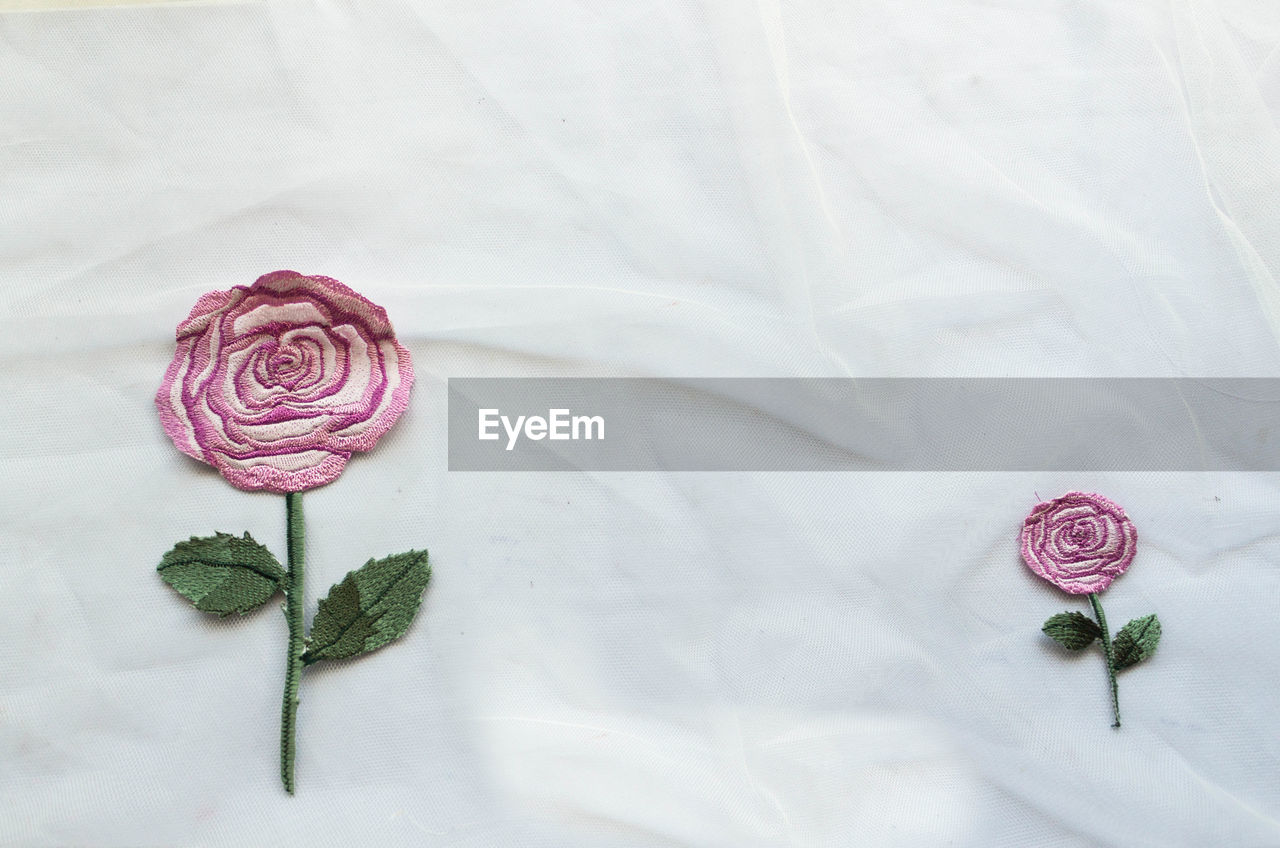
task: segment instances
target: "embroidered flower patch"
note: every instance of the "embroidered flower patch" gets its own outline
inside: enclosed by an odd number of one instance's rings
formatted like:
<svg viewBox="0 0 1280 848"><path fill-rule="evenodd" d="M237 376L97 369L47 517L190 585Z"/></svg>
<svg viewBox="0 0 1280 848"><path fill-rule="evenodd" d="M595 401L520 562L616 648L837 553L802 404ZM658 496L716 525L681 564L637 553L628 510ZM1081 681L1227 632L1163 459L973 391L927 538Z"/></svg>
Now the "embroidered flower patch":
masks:
<svg viewBox="0 0 1280 848"><path fill-rule="evenodd" d="M415 551L370 560L339 582L319 604L309 635L305 633L303 610L304 538L301 492L336 480L354 451L369 451L405 410L414 378L410 354L397 340L384 310L334 279L278 270L249 285L203 295L177 330L177 349L155 399L164 429L180 451L213 466L237 488L286 494L287 567L246 533L241 537L222 533L178 543L160 559L159 576L201 610L222 616L254 610L283 590L288 639L281 735L281 777L287 792L294 792L295 730L299 680L304 665L367 653L404 634L413 619L430 576L427 551Z"/></svg>
<svg viewBox="0 0 1280 848"><path fill-rule="evenodd" d="M1161 635L1161 624L1154 614L1130 621L1112 639L1098 595L1130 567L1136 552L1137 530L1122 508L1102 495L1072 492L1036 506L1024 522L1021 539L1023 559L1033 572L1069 594L1088 594L1097 622L1078 612L1066 612L1050 617L1041 629L1068 650L1080 650L1101 639L1110 683L1115 728L1121 727L1116 673L1153 655Z"/></svg>
<svg viewBox="0 0 1280 848"><path fill-rule="evenodd" d="M296 493L337 479L353 451L369 451L406 408L414 376L409 352L397 342L385 311L334 279L280 271L260 277L252 286L205 294L177 330L177 349L156 399L165 431L181 451L218 469L229 482L241 489Z"/></svg>

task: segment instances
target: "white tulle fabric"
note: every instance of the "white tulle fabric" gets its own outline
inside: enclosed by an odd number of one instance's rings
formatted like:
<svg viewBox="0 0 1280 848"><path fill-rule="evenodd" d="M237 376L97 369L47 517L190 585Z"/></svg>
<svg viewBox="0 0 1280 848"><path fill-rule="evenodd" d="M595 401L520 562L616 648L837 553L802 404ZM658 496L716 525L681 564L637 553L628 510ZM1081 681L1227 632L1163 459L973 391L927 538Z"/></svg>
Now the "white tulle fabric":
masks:
<svg viewBox="0 0 1280 848"><path fill-rule="evenodd" d="M1280 5L1273 0L677 2L300 2L172 4L0 15L0 458L4 588L0 595L0 844L23 846L482 846L486 848L848 848L852 846L1280 846L1280 654L1275 648L1280 552L1280 482L1274 475L1053 473L465 474L448 472L446 379L459 376L1280 376L1280 319ZM283 552L283 498L238 490L179 455L157 421L152 397L174 350L173 326L200 296L284 267L337 277L387 310L418 374L411 410L334 484L306 491L309 601L371 556L427 546L435 573L410 640L305 686L296 798L283 797L276 768L283 620L274 609L223 624L199 619L153 573L161 553L199 529L244 532ZM1038 502L1072 490L1106 493L1141 529L1136 559L1105 600L1111 623L1157 612L1166 632L1157 656L1123 674L1124 728L1111 730L1101 661L1065 658L1039 630L1048 614L1089 607L1037 577L1020 560L1021 523ZM797 405L787 422L807 432L838 426ZM732 398L704 397L707 421L745 408ZM295 367L311 369L325 352L300 336Z"/></svg>

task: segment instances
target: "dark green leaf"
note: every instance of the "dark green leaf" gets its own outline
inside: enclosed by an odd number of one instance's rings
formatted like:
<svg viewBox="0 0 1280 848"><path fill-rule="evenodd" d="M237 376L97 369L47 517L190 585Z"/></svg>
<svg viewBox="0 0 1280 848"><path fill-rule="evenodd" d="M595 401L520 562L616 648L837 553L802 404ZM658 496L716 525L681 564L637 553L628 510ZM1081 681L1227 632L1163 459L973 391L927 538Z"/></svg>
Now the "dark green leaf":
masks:
<svg viewBox="0 0 1280 848"><path fill-rule="evenodd" d="M1101 636L1101 630L1093 620L1079 612L1065 612L1050 617L1042 627L1042 631L1069 650L1081 650Z"/></svg>
<svg viewBox="0 0 1280 848"><path fill-rule="evenodd" d="M211 537L192 538L188 541L180 542L164 555L157 569L162 579L190 601L200 610L224 616L234 612L242 614L263 604L278 591L286 574L270 551L252 539L247 531L242 538L220 532Z"/></svg>
<svg viewBox="0 0 1280 848"><path fill-rule="evenodd" d="M332 588L327 598L321 601L313 623L308 649L302 660L308 664L324 659L340 659L371 651L399 637L405 632L417 611L430 575L427 551L410 551L377 560L371 560L359 569L348 573L343 580Z"/></svg>
<svg viewBox="0 0 1280 848"><path fill-rule="evenodd" d="M1113 643L1115 670L1119 671L1145 660L1155 652L1161 636L1161 625L1156 615L1154 614L1129 621L1117 634Z"/></svg>

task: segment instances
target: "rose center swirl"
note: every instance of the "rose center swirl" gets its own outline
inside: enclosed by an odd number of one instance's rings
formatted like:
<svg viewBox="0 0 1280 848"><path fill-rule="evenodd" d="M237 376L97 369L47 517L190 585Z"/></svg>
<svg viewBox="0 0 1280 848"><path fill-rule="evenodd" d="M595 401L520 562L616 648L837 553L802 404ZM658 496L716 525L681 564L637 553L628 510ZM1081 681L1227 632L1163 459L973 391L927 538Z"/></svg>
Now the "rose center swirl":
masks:
<svg viewBox="0 0 1280 848"><path fill-rule="evenodd" d="M1081 549L1089 548L1096 543L1098 536L1098 529L1096 523L1093 519L1080 519L1072 523L1067 534L1068 538L1074 547Z"/></svg>
<svg viewBox="0 0 1280 848"><path fill-rule="evenodd" d="M278 351L268 359L269 373L279 377L288 376L296 372L300 365L302 360L301 354L293 348Z"/></svg>

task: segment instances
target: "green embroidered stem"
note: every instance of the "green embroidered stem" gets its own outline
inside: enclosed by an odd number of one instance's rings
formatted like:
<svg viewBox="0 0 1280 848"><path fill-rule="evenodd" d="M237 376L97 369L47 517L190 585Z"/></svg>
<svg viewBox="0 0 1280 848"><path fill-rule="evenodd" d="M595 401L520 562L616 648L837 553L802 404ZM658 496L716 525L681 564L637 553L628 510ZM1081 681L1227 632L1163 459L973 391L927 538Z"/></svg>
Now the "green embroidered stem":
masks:
<svg viewBox="0 0 1280 848"><path fill-rule="evenodd" d="M281 776L285 789L292 795L294 791L294 764L296 748L295 728L297 708L299 701L298 692L299 680L303 666L302 655L305 649L304 594L304 525L300 492L286 493L288 569L285 584L285 611L289 634L286 672L282 711L281 738Z"/></svg>
<svg viewBox="0 0 1280 848"><path fill-rule="evenodd" d="M1112 703L1115 720L1112 726L1116 728L1121 727L1114 653L1111 638L1103 609L1096 593L1090 593L1089 598L1096 616L1101 632L1101 638L1105 654L1110 685Z"/></svg>

